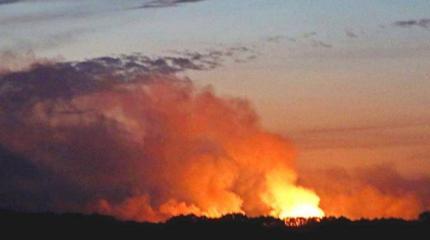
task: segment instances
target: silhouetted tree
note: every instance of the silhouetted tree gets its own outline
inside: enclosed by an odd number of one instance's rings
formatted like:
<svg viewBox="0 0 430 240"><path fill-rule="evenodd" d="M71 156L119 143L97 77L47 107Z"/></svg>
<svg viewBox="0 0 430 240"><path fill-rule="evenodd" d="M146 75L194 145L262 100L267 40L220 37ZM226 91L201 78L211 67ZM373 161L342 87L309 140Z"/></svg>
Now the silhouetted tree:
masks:
<svg viewBox="0 0 430 240"><path fill-rule="evenodd" d="M419 220L422 222L430 223L430 211L428 211L421 213L419 216Z"/></svg>
<svg viewBox="0 0 430 240"><path fill-rule="evenodd" d="M227 215L221 218L213 219L191 215L174 217L165 223L148 223L126 222L120 221L113 218L97 215L67 214L33 213L23 213L0 210L0 228L4 236L12 235L16 239L24 239L29 232L33 238L52 239L79 239L84 238L105 239L188 239L244 239L248 240L259 239L287 239L291 240L314 239L328 239L332 240L345 239L430 239L430 212L425 212L420 215L418 221L408 221L400 219L384 219L352 221L344 217L336 218L332 217L321 219L300 219L283 221L272 217L259 217L253 218L238 214ZM298 223L289 225L287 223Z"/></svg>

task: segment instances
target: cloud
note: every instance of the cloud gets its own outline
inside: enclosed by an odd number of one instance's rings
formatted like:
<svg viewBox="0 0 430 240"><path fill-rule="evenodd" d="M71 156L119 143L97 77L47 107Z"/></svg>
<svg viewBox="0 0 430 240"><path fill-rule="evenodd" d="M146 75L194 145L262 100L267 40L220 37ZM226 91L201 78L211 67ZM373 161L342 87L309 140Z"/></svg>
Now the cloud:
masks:
<svg viewBox="0 0 430 240"><path fill-rule="evenodd" d="M146 3L140 7L138 8L160 8L178 6L176 5L187 3L191 3L205 1L203 0L156 0L148 3Z"/></svg>
<svg viewBox="0 0 430 240"><path fill-rule="evenodd" d="M15 3L20 1L22 0L0 0L0 5L4 4L8 4Z"/></svg>
<svg viewBox="0 0 430 240"><path fill-rule="evenodd" d="M334 46L333 45L324 41L317 39L318 33L316 32L306 32L296 37L290 37L283 35L277 35L268 37L263 40L269 43L281 44L284 40L293 43L299 43L303 42L304 43L313 46L311 47L327 48L331 48Z"/></svg>
<svg viewBox="0 0 430 240"><path fill-rule="evenodd" d="M345 35L350 38L358 38L358 35L354 32L350 30L345 30Z"/></svg>
<svg viewBox="0 0 430 240"><path fill-rule="evenodd" d="M297 42L297 39L292 37L290 37L283 35L274 35L276 36L272 36L265 39L268 42L276 43L280 43L281 41L286 40L290 42Z"/></svg>
<svg viewBox="0 0 430 240"><path fill-rule="evenodd" d="M330 44L320 40L312 40L312 42L311 40L312 46L317 47L327 48L331 48L334 47Z"/></svg>
<svg viewBox="0 0 430 240"><path fill-rule="evenodd" d="M65 197L72 199L73 202L86 201L91 194L90 192L83 191L66 179L54 172L35 163L21 154L12 152L4 146L0 144L0 177L0 207L10 209L21 209L26 210L37 209L40 211L48 211L52 209L52 204L57 202Z"/></svg>
<svg viewBox="0 0 430 240"><path fill-rule="evenodd" d="M301 37L306 39L307 38L312 38L318 35L317 32L305 32L307 33L303 33L301 36Z"/></svg>
<svg viewBox="0 0 430 240"><path fill-rule="evenodd" d="M77 68L82 67L88 64L94 64L108 71L114 71L124 67L131 67L127 70L133 69L141 72L169 74L181 72L188 70L209 70L220 66L225 62L230 60L237 61L242 61L251 60L256 54L254 50L248 47L242 46L233 46L235 47L215 48L199 51L192 51L188 50L178 51L170 51L171 55L153 57L143 55L138 53L127 55L122 55L115 57L102 57L79 62L69 62L57 63L58 66ZM23 67L27 66L36 61L36 57L32 51L20 53L9 51L0 51L0 57L3 61L0 67L0 73L9 69L13 71ZM49 60L39 58L37 60L45 63ZM58 61L59 59L54 59Z"/></svg>
<svg viewBox="0 0 430 240"><path fill-rule="evenodd" d="M170 75L189 70L195 70L200 71L213 69L221 65L224 60L231 58L237 61L237 56L244 52L249 51L249 49L244 47L236 47L223 50L210 50L206 52L185 51L181 52L176 51L174 55L159 57L150 57L139 54L118 56L119 57L102 57L79 62L61 62L47 63L46 61L30 64L34 57L33 55L29 54L20 57L10 53L5 53L1 55L3 59L7 59L8 65L3 66L0 72L4 72L0 77L0 98L1 100L0 107L7 108L12 105L17 107L30 101L38 101L42 99L50 99L71 96L77 93L87 93L95 90L99 90L117 83L127 81L134 81L138 76L159 74L166 75ZM13 70L20 69L19 64L30 65L28 71L22 71L14 72ZM50 86L51 90L47 91L43 86Z"/></svg>
<svg viewBox="0 0 430 240"><path fill-rule="evenodd" d="M408 27L419 27L423 28L428 29L430 28L430 19L426 18L421 18L423 19L407 20L397 21L394 23L393 24L394 26L410 28Z"/></svg>

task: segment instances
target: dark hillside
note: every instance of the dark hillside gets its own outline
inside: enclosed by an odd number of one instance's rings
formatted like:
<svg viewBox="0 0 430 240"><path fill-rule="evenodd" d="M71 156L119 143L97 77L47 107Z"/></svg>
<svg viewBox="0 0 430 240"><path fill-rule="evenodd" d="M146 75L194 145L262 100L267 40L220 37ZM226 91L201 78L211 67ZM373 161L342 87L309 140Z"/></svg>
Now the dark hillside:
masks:
<svg viewBox="0 0 430 240"><path fill-rule="evenodd" d="M293 220L287 224L280 220L268 217L251 218L241 215L230 215L217 219L211 219L189 216L174 217L165 223L158 224L150 223L122 222L111 217L96 215L39 213L21 213L9 211L0 211L0 228L3 233L15 237L10 239L20 238L26 236L39 239L87 239L88 237L100 239L104 238L129 239L430 239L430 213L422 213L418 221L408 221L397 219L368 220L352 221L345 218L327 218L320 220L311 220L299 226L292 226L297 222Z"/></svg>

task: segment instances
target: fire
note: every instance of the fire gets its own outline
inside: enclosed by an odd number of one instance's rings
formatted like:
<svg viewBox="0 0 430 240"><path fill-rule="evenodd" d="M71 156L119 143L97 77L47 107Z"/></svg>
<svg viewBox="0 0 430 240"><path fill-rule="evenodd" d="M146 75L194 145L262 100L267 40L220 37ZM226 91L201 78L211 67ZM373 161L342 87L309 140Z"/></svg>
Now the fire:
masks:
<svg viewBox="0 0 430 240"><path fill-rule="evenodd" d="M324 216L324 212L318 207L308 203L303 203L293 207L290 211L284 210L280 213L279 217L282 219L296 217L312 218L315 217L320 218Z"/></svg>
<svg viewBox="0 0 430 240"><path fill-rule="evenodd" d="M289 176L284 172L276 172L268 175L267 179L268 191L263 194L262 198L265 203L271 207L270 215L281 219L294 218L320 218L325 215L323 211L319 206L319 199L318 195L310 190L296 185L292 184L293 181L288 181Z"/></svg>

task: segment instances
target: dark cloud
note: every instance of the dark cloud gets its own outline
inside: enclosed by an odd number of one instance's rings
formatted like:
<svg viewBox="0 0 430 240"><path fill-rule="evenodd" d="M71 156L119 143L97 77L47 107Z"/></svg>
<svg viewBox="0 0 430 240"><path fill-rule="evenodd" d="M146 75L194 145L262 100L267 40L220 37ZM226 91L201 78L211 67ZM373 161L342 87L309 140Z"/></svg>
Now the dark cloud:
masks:
<svg viewBox="0 0 430 240"><path fill-rule="evenodd" d="M3 4L8 4L15 3L20 1L22 0L0 0L0 5Z"/></svg>
<svg viewBox="0 0 430 240"><path fill-rule="evenodd" d="M307 39L305 38L310 38L314 37L318 35L317 32L307 32L301 35L303 36L300 37Z"/></svg>
<svg viewBox="0 0 430 240"><path fill-rule="evenodd" d="M285 39L285 36L281 35L275 35L277 36L273 36L266 38L266 41L275 43L279 43L281 41Z"/></svg>
<svg viewBox="0 0 430 240"><path fill-rule="evenodd" d="M78 187L58 173L45 168L19 153L12 152L0 143L0 208L28 210L32 210L49 211L54 204L60 210L70 203L88 200L92 193ZM62 200L68 199L68 203Z"/></svg>
<svg viewBox="0 0 430 240"><path fill-rule="evenodd" d="M428 18L422 18L424 19L408 20L397 21L392 25L396 26L401 27L419 27L423 28L428 29L430 28L430 19Z"/></svg>
<svg viewBox="0 0 430 240"><path fill-rule="evenodd" d="M246 46L225 46L222 48L212 48L205 51L199 52L187 50L183 51L172 51L173 53L183 57L188 58L194 61L198 61L205 65L209 66L209 70L210 69L217 67L230 60L234 62L246 62L255 58L257 53L254 49Z"/></svg>
<svg viewBox="0 0 430 240"><path fill-rule="evenodd" d="M179 4L187 3L200 2L205 0L156 0L145 4L138 8L159 8L176 6Z"/></svg>
<svg viewBox="0 0 430 240"><path fill-rule="evenodd" d="M315 47L330 48L334 47L330 44L320 40L311 40L312 46Z"/></svg>
<svg viewBox="0 0 430 240"><path fill-rule="evenodd" d="M298 40L295 38L282 35L275 35L277 36L273 36L266 38L267 43L268 42L277 43L279 43L284 40L286 40L290 42L295 42Z"/></svg>
<svg viewBox="0 0 430 240"><path fill-rule="evenodd" d="M345 33L346 36L350 38L358 38L358 35L354 32L350 30L346 30Z"/></svg>
<svg viewBox="0 0 430 240"><path fill-rule="evenodd" d="M271 43L277 43L275 44L281 43L284 41L292 42L294 43L298 43L303 42L303 43L311 45L312 47L331 48L333 47L333 45L324 41L318 39L318 33L316 32L306 32L296 37L290 37L283 35L278 35L265 38L265 41Z"/></svg>
<svg viewBox="0 0 430 240"><path fill-rule="evenodd" d="M95 89L99 90L117 83L129 81L134 81L138 76L160 74L167 75L192 70L200 71L213 69L222 65L225 60L231 59L235 61L243 61L252 60L249 56L241 54L252 50L246 47L231 47L221 50L209 50L205 52L188 51L176 52L172 56L156 57L150 57L139 54L118 56L119 57L103 57L77 62L63 62L49 63L45 60L42 64L38 63L33 64L28 71L8 72L7 68L0 71L0 107L6 108L13 102L15 107L30 101L38 101L42 98L46 99L48 98L69 97L77 94L90 92ZM16 63L8 65L12 70L16 69L19 61L24 62L21 58L9 54L0 55L9 62ZM50 85L50 90L38 88L38 83L41 86ZM35 56L30 56L33 61Z"/></svg>

